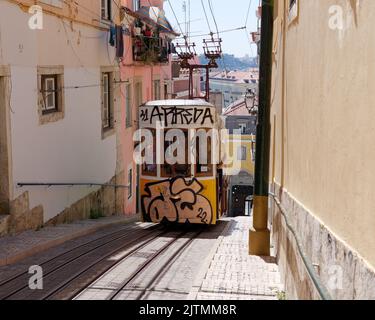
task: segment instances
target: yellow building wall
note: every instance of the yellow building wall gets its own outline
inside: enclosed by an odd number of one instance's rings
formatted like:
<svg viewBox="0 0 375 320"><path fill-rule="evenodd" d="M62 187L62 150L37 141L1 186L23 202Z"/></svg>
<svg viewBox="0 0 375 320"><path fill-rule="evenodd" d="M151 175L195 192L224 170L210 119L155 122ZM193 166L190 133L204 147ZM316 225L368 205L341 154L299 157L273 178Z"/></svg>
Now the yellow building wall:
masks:
<svg viewBox="0 0 375 320"><path fill-rule="evenodd" d="M255 136L249 135L243 135L239 136L235 135L229 135L228 142L227 142L229 146L226 150L226 159L228 160L228 164L223 166L224 171L224 175L236 175L242 171L246 171L250 175L254 176L254 170L255 164L253 160L255 155L252 154L252 150L255 149ZM237 149L242 146L246 147L246 160L239 160L237 156Z"/></svg>
<svg viewBox="0 0 375 320"><path fill-rule="evenodd" d="M285 4L290 0L278 0L275 4L273 71L271 123L272 124L271 163L270 178L286 190L336 235L368 261L373 266L375 266L375 162L374 138L375 134L375 43L374 30L375 0L299 0L298 17L290 22ZM334 30L329 27L332 7L342 11L343 30Z"/></svg>

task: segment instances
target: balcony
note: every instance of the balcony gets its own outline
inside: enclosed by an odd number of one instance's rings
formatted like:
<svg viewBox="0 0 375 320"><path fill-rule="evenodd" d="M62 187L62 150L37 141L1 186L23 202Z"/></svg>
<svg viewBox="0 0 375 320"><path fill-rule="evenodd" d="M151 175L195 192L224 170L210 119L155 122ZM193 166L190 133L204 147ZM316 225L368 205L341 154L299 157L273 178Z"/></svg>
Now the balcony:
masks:
<svg viewBox="0 0 375 320"><path fill-rule="evenodd" d="M168 41L157 36L148 36L140 34L133 36L133 60L137 62L142 62L147 64L164 63L169 63L169 58L171 43Z"/></svg>

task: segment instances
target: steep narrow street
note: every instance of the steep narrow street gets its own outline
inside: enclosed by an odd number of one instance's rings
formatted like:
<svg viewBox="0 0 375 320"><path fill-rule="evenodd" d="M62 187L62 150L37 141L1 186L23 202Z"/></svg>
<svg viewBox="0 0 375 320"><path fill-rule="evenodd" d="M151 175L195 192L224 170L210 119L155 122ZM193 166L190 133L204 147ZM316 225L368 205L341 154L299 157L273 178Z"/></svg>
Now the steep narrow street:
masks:
<svg viewBox="0 0 375 320"><path fill-rule="evenodd" d="M261 305L260 312L284 314L279 309L308 300L312 317L318 301L375 299L375 173L373 139L375 135L375 58L374 18L375 0L130 0L0 0L0 309L17 301L48 300L83 306L85 301L112 300L111 307L101 307L104 312L121 302L121 314L136 320L215 318L232 319L253 316L254 306ZM44 312L44 308L12 308L12 313L19 310ZM53 314L63 317L64 307L58 307Z"/></svg>

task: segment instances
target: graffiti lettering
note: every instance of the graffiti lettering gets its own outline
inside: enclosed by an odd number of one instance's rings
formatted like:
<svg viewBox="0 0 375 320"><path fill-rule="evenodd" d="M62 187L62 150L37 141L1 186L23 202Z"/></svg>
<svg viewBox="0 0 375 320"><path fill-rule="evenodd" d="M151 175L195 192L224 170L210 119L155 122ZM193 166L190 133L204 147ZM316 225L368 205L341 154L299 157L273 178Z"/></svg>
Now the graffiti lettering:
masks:
<svg viewBox="0 0 375 320"><path fill-rule="evenodd" d="M148 107L141 107L140 112L140 121L149 124L154 124L157 122L164 122L164 126L175 125L191 125L189 124L208 125L206 124L213 125L214 123L214 117L211 108L201 108L197 107L191 108L175 107L164 107L154 106L150 112Z"/></svg>
<svg viewBox="0 0 375 320"><path fill-rule="evenodd" d="M203 187L195 177L191 182L187 182L185 178L181 177L175 178L147 184L145 188L147 195L142 196L142 209L145 220L158 223L164 220L183 223L187 221L191 223L197 223L210 224L213 218L213 214L211 205L208 199L201 194Z"/></svg>
<svg viewBox="0 0 375 320"><path fill-rule="evenodd" d="M141 108L140 110L140 114L139 116L142 122L143 121L148 121L149 118L148 113L149 109L147 108Z"/></svg>
<svg viewBox="0 0 375 320"><path fill-rule="evenodd" d="M197 217L201 219L201 220L203 224L206 220L207 216L207 212L204 211L203 208L199 208L198 212L199 212L198 216Z"/></svg>

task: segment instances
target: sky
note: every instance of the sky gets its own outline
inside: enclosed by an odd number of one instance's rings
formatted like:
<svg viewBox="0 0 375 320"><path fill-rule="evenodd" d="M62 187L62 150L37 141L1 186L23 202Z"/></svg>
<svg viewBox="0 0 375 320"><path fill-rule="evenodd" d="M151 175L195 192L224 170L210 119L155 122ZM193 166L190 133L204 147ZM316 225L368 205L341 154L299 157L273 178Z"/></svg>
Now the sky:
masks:
<svg viewBox="0 0 375 320"><path fill-rule="evenodd" d="M211 0L213 10L218 26L219 32L245 26L247 23L247 31L243 30L219 33L223 41L222 46L224 53L233 54L238 57L242 57L246 55L252 56L256 56L256 46L250 43L250 32L257 30L257 19L255 13L260 0ZM209 28L202 6L201 0L190 0L190 4L191 8L190 12L191 28L191 41L196 43L197 53L202 53L202 39L205 37L193 37L195 36L210 33ZM183 2L189 3L189 0L165 0L164 5L165 12L168 19L177 32L182 33L179 27L170 5L171 4L183 31L185 32L185 14L183 8ZM216 29L209 6L208 0L202 0L204 4L207 14L211 30L216 33ZM250 4L250 10L247 20L247 14ZM187 12L187 21L189 19Z"/></svg>

